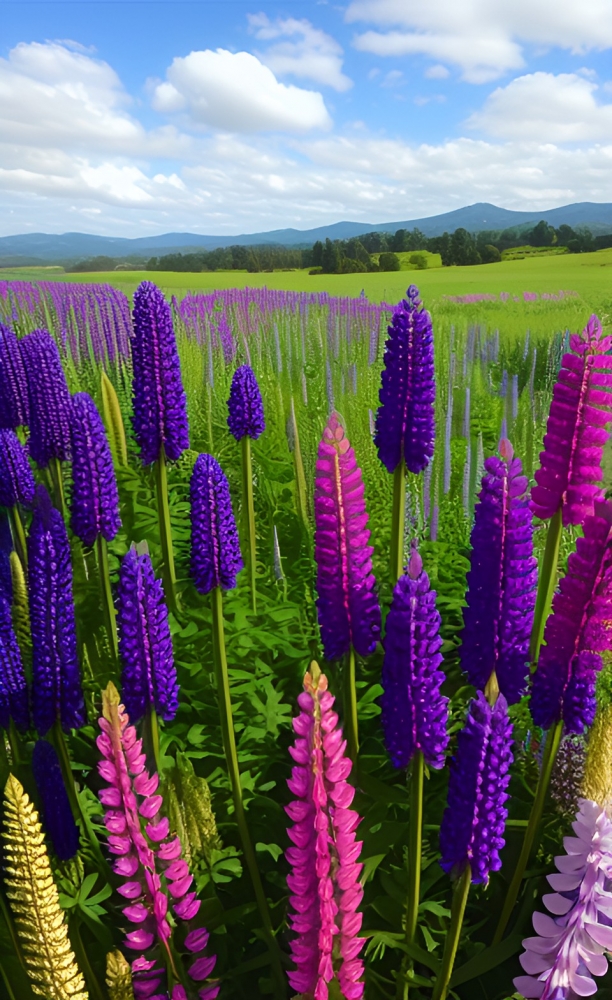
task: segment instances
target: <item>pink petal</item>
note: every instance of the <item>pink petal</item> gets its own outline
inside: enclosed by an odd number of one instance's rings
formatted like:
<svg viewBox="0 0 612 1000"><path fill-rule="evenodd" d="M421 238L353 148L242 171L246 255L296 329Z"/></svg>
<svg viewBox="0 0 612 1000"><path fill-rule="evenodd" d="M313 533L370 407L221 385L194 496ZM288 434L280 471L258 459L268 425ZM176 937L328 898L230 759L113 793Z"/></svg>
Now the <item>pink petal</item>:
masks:
<svg viewBox="0 0 612 1000"><path fill-rule="evenodd" d="M148 836L152 841L157 842L163 840L168 836L169 830L169 819L165 817L156 824L148 824L145 829Z"/></svg>
<svg viewBox="0 0 612 1000"><path fill-rule="evenodd" d="M209 936L209 932L204 928L200 928L192 931L185 937L185 947L190 951L195 953L204 950L208 942Z"/></svg>
<svg viewBox="0 0 612 1000"><path fill-rule="evenodd" d="M176 837L166 843L161 845L157 851L157 857L161 860L172 860L180 856L182 850L182 846L179 837Z"/></svg>
<svg viewBox="0 0 612 1000"><path fill-rule="evenodd" d="M211 956L198 959L193 963L189 969L189 975L196 981L201 981L207 978L215 967L216 961L216 956Z"/></svg>
<svg viewBox="0 0 612 1000"><path fill-rule="evenodd" d="M125 942L126 946L132 949L144 951L148 950L152 945L154 941L154 935L141 928L131 932L126 935Z"/></svg>

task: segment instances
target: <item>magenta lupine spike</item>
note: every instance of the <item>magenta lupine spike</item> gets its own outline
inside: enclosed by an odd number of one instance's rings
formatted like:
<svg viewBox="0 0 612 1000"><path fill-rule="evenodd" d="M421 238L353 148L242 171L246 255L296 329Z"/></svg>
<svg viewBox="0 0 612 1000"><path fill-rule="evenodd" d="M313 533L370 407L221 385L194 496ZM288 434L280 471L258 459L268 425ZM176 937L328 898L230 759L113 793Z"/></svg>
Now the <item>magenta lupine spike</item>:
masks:
<svg viewBox="0 0 612 1000"><path fill-rule="evenodd" d="M356 841L355 831L360 821L358 813L350 809L356 789L347 781L351 768L337 714L333 709L334 698L327 689L327 679L314 662L304 680L304 691L299 697L300 715L292 721L297 738L290 752L295 762L288 785L296 799L285 809L294 824L288 832L293 845L285 853L292 870L288 878L291 912L289 922L296 936L289 946L296 969L287 974L291 987L299 993L312 994L315 1000L327 1000L329 984L336 975L342 996L349 1000L360 1000L364 993L363 962L359 956L365 941L358 936L363 917L358 911L364 893L359 878L363 866L359 861L361 843Z"/></svg>
<svg viewBox="0 0 612 1000"><path fill-rule="evenodd" d="M373 652L380 633L380 611L372 568L373 547L369 545L368 515L366 510L361 469L357 466L354 452L336 413L332 413L319 446L316 467L315 498L315 557L317 564L318 615L325 656L330 660L341 657L353 646L359 655L366 656Z"/></svg>
<svg viewBox="0 0 612 1000"><path fill-rule="evenodd" d="M553 891L542 898L550 915L535 911L532 923L537 936L525 939L522 944L526 949L519 959L526 975L514 979L515 988L528 999L553 1000L573 1000L577 997L591 996L599 992L592 976L605 976L609 967L607 955L612 949L612 927L609 922L612 911L612 893L610 887L612 876L612 822L605 808L591 800L582 798L573 828L575 837L566 837L564 843L566 854L554 858L559 872L546 876Z"/></svg>
<svg viewBox="0 0 612 1000"><path fill-rule="evenodd" d="M581 335L574 334L570 338L571 353L565 354L554 389L544 442L544 450L540 455L541 464L535 475L537 485L532 490L532 510L540 519L550 518L562 507L563 525L581 524L586 516L593 513L594 500L602 496L601 483L603 476L601 466L603 447L609 435L606 427L612 420L612 357L607 353L612 346L612 336L603 337L600 320L593 314Z"/></svg>
<svg viewBox="0 0 612 1000"><path fill-rule="evenodd" d="M600 653L610 647L610 608L612 604L612 501L594 501L594 515L585 518L582 537L577 539L576 549L569 557L567 571L553 597L552 612L547 621L537 669L532 681L531 712L535 724L547 729L563 718L566 731L580 734L593 722L595 711L595 677L601 666Z"/></svg>
<svg viewBox="0 0 612 1000"><path fill-rule="evenodd" d="M147 958L153 948L160 950L170 968L174 961L170 944L172 930L168 915L170 908L178 919L189 922L197 916L201 904L192 888L193 878L183 857L179 836L169 837L169 819L161 816L162 796L158 792L159 776L148 772L142 746L113 685L109 684L103 695L103 716L98 720L102 733L96 741L103 759L97 764L100 775L107 785L99 794L105 810L105 824L108 834L108 850L116 857L114 872L126 881L117 890L128 903L122 914L136 929L128 932L125 939L125 948L140 953L132 963L133 984L136 1000L151 997L165 978L165 970L157 965L157 956ZM189 968L190 977L199 986L212 973L216 957L202 955L209 936L204 932L197 936L193 927L188 933L188 949L199 954ZM211 1000L218 994L219 983L207 983L203 988Z"/></svg>

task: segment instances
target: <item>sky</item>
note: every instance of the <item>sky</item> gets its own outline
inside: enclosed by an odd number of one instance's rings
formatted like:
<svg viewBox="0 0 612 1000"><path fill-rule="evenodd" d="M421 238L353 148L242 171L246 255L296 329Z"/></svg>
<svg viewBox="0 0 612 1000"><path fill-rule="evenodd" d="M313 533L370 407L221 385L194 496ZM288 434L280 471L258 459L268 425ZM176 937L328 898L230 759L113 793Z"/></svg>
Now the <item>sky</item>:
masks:
<svg viewBox="0 0 612 1000"><path fill-rule="evenodd" d="M0 0L0 234L74 231L132 237L172 231L235 235L291 227L305 229L348 219L372 224L422 218L482 201L529 212L580 201L612 202L612 1L603 0L345 0L117 0Z"/></svg>

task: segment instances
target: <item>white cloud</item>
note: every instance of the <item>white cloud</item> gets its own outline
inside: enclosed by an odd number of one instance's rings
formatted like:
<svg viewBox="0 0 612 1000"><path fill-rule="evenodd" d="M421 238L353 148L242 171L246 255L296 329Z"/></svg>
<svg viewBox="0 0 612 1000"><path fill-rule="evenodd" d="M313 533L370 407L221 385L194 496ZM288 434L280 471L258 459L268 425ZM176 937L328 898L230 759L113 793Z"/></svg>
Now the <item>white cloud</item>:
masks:
<svg viewBox="0 0 612 1000"><path fill-rule="evenodd" d="M169 114L183 110L190 125L216 128L224 131L249 133L267 131L300 132L331 127L331 120L320 93L280 83L271 70L252 54L245 52L232 53L223 49L191 52L187 57L176 57L167 72L167 81L157 86L152 101L156 110Z"/></svg>
<svg viewBox="0 0 612 1000"><path fill-rule="evenodd" d="M343 49L335 39L321 30L314 27L309 21L292 18L271 20L263 12L256 15L248 15L250 29L258 40L275 43L267 47L264 53L259 53L262 61L278 76L291 75L331 87L340 92L350 89L354 82L342 72Z"/></svg>
<svg viewBox="0 0 612 1000"><path fill-rule="evenodd" d="M607 0L584 0L579 5L573 0L513 0L507 3L494 0L410 0L351 0L345 18L350 22L363 22L378 26L381 30L370 30L356 36L356 48L383 56L421 54L460 66L465 80L476 83L486 82L525 65L522 49L524 43L542 46L558 46L574 53L606 49L612 46L612 4Z"/></svg>
<svg viewBox="0 0 612 1000"><path fill-rule="evenodd" d="M507 139L559 142L576 142L596 140L612 141L612 104L599 104L596 100L597 84L575 74L554 74L539 72L516 78L506 87L496 89L487 99L482 110L472 115L467 124L490 135Z"/></svg>
<svg viewBox="0 0 612 1000"><path fill-rule="evenodd" d="M426 69L424 74L427 79L444 79L449 78L450 72L446 66L439 64L434 64Z"/></svg>

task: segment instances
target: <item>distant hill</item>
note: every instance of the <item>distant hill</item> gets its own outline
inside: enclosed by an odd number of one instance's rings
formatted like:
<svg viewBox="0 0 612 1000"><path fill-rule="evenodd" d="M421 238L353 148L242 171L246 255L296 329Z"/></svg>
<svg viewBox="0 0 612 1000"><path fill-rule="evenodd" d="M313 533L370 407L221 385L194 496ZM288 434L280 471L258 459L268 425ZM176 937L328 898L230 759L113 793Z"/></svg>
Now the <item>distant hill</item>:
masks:
<svg viewBox="0 0 612 1000"><path fill-rule="evenodd" d="M428 238L463 228L473 233L485 230L498 230L535 223L543 219L556 228L565 223L573 228L587 226L596 235L612 233L612 204L583 202L543 211L523 212L508 210L486 203L479 203L439 215L425 218L381 223L341 222L308 230L291 228L250 234L219 236L190 233L168 233L131 239L79 233L50 234L34 233L0 237L0 260L10 260L12 266L29 264L34 259L43 263L74 261L100 255L123 258L134 255L144 257L173 252L189 252L199 247L208 250L235 245L272 245L308 247L318 240L348 239L371 231L394 232L398 229L420 229Z"/></svg>

